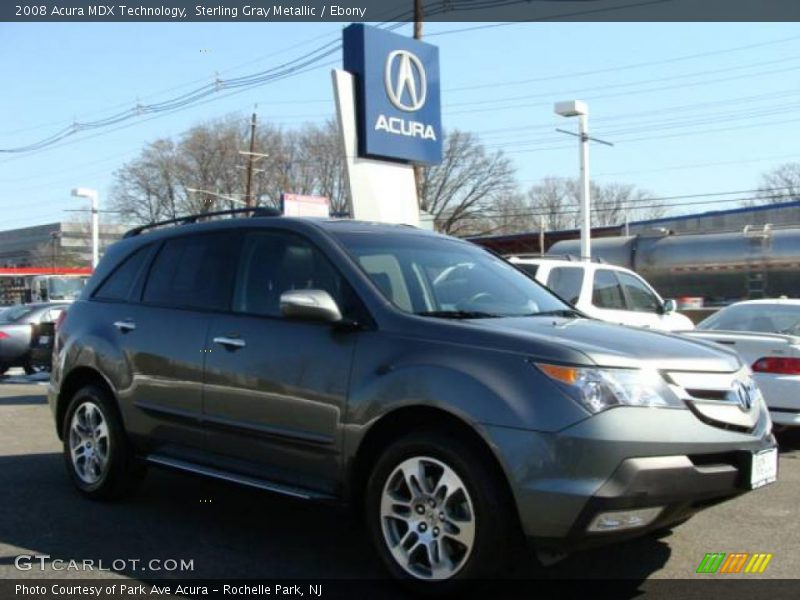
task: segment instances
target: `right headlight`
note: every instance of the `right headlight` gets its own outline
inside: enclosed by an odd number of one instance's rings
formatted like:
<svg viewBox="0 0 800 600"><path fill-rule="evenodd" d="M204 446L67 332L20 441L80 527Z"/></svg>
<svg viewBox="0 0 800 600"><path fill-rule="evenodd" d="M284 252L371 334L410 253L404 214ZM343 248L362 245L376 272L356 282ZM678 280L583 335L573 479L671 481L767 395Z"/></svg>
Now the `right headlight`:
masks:
<svg viewBox="0 0 800 600"><path fill-rule="evenodd" d="M587 367L556 365L536 362L535 364L543 373L556 382L570 395L592 413L597 413L612 407L621 405L630 406L676 408L686 408L685 404L671 391L659 373L653 369L634 369Z"/></svg>

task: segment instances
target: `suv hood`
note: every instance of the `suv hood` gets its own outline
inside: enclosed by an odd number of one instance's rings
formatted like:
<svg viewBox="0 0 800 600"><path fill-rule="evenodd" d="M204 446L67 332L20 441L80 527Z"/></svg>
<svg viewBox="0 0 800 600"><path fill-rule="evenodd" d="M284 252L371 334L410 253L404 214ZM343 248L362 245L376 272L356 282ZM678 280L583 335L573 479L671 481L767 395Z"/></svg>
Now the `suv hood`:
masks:
<svg viewBox="0 0 800 600"><path fill-rule="evenodd" d="M638 367L651 366L660 370L717 372L732 372L742 368L736 353L712 343L692 340L679 335L613 324L591 319L544 316L529 317L514 317L470 320L470 324L511 335L521 341L527 340L536 341L537 345L555 341L562 345L587 356L590 361L600 366L619 367Z"/></svg>

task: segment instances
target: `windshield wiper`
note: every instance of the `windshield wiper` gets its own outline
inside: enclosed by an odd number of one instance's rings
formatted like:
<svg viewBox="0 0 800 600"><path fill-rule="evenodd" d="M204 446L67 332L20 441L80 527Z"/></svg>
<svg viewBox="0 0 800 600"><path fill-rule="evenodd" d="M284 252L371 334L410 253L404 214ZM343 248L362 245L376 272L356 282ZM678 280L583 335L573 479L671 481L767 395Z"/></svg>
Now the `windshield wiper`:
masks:
<svg viewBox="0 0 800 600"><path fill-rule="evenodd" d="M497 318L501 315L478 311L448 310L438 310L436 311L424 311L413 313L420 316L456 319L467 319L490 318Z"/></svg>
<svg viewBox="0 0 800 600"><path fill-rule="evenodd" d="M578 311L574 309L556 309L558 310L540 311L542 312L530 313L522 316L550 316L573 317L582 317L583 315Z"/></svg>

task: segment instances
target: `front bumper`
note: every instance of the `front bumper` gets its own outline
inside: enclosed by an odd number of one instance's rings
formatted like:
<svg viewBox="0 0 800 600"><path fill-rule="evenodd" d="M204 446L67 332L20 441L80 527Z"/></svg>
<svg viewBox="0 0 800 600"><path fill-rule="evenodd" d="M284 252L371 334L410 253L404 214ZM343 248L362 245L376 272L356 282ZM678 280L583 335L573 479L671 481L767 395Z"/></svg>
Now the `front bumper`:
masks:
<svg viewBox="0 0 800 600"><path fill-rule="evenodd" d="M634 537L683 521L699 510L748 491L750 454L776 446L765 414L751 433L724 430L702 423L689 410L622 407L606 411L558 433L546 433L487 427L488 434L508 475L524 534L540 548L567 551ZM641 527L619 531L597 532L586 531L594 518L603 512L650 507L664 507L654 520Z"/></svg>

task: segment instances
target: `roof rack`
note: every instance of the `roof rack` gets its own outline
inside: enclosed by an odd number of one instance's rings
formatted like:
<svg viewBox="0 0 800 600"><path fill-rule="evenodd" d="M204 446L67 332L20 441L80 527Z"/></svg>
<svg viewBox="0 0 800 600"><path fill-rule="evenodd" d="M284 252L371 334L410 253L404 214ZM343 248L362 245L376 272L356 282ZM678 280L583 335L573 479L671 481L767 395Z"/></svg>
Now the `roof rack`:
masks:
<svg viewBox="0 0 800 600"><path fill-rule="evenodd" d="M194 214L167 220L147 224L131 229L124 234L123 238L127 238L136 236L149 229L167 225L182 225L195 223L200 219L224 215L231 215L247 213L251 213L251 217L275 217L282 216L282 213L277 209L270 207L258 206L260 207L253 207L233 209Z"/></svg>

